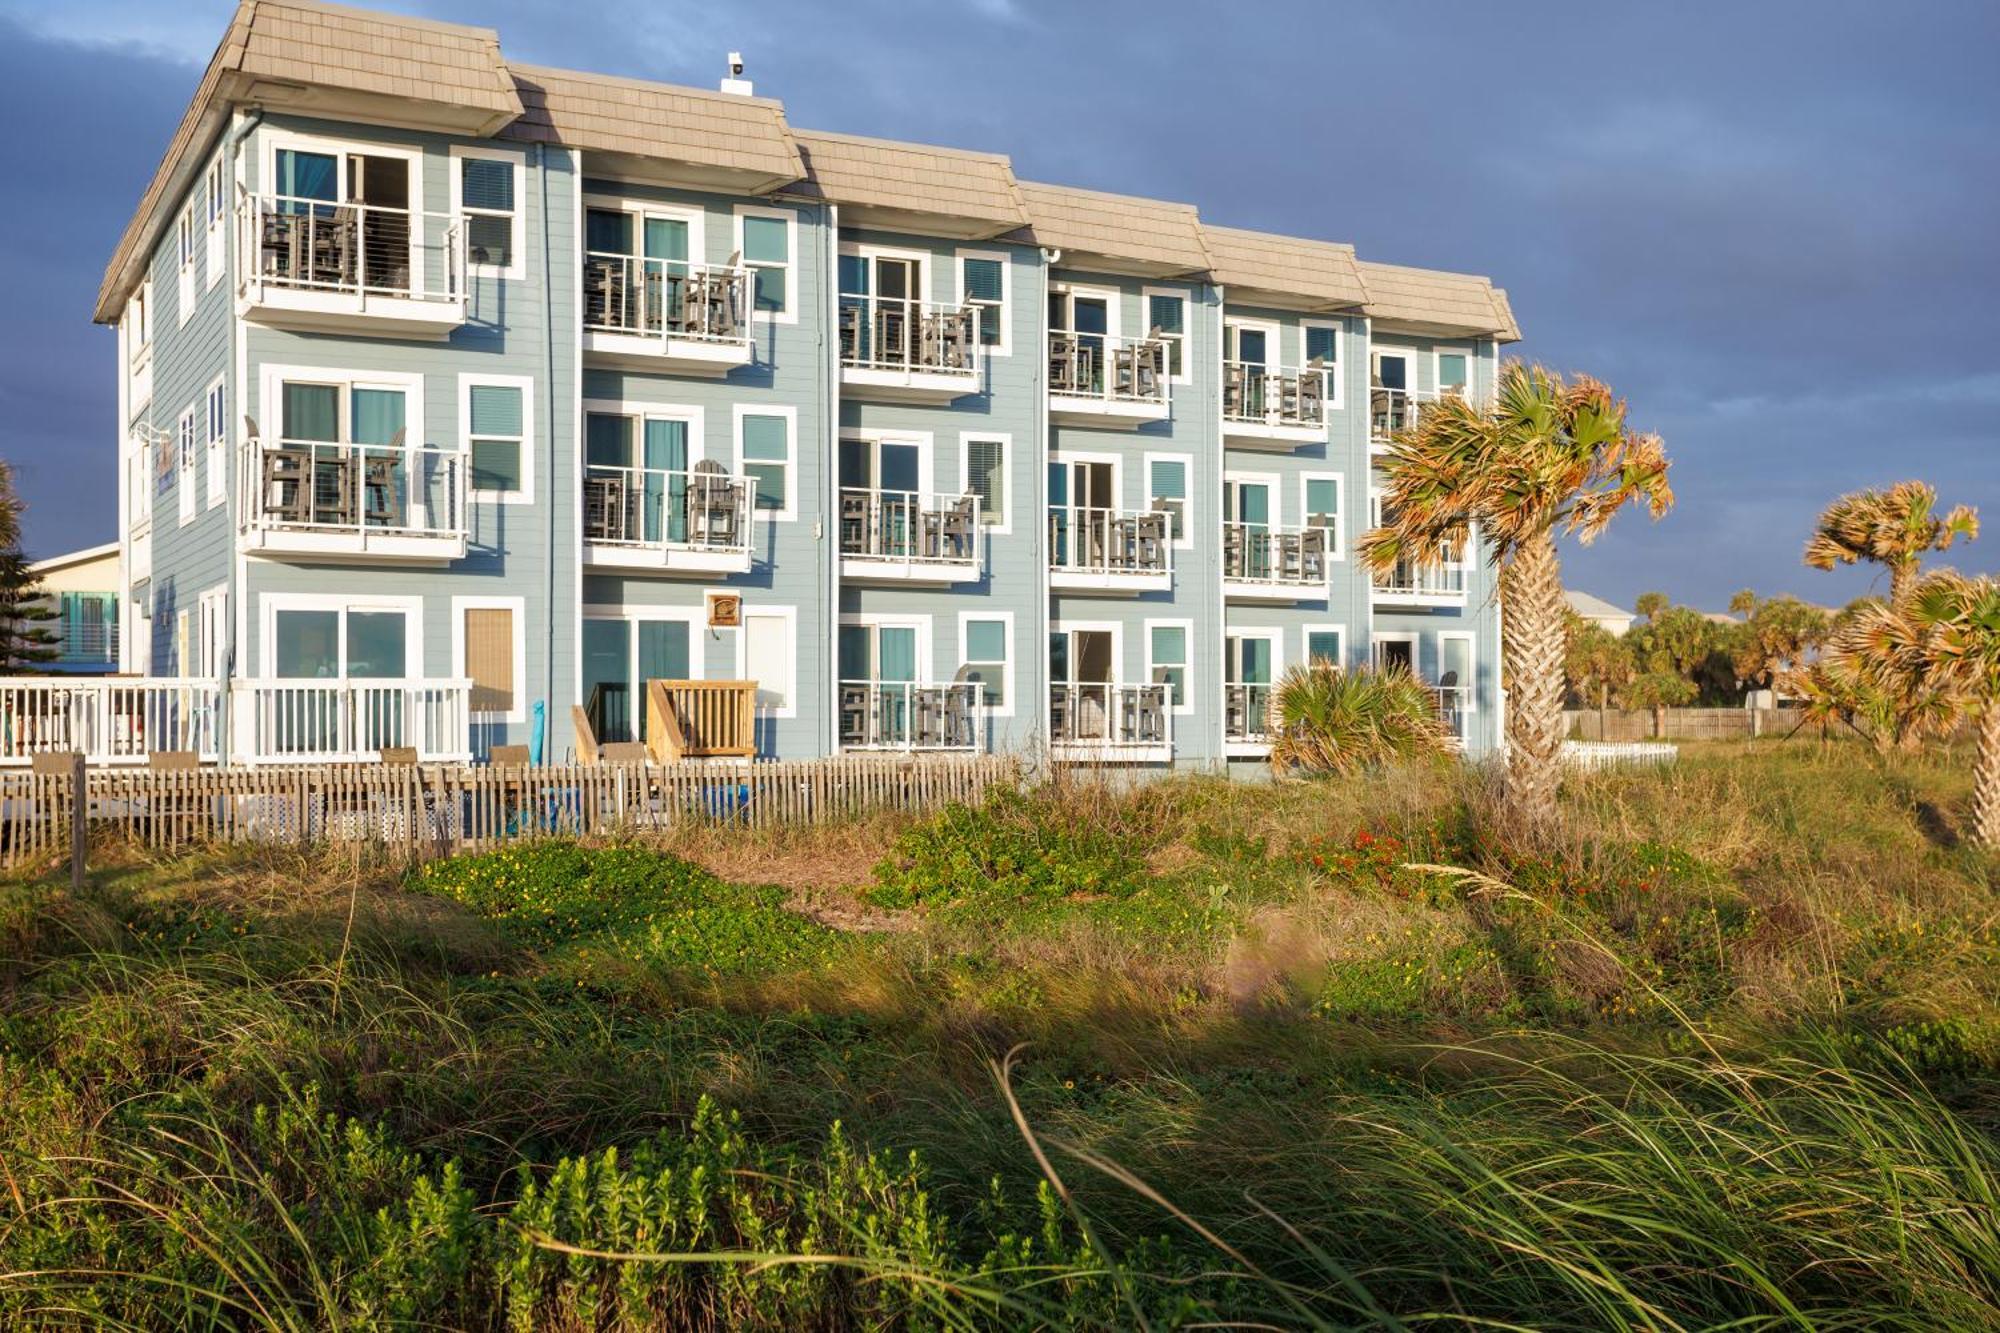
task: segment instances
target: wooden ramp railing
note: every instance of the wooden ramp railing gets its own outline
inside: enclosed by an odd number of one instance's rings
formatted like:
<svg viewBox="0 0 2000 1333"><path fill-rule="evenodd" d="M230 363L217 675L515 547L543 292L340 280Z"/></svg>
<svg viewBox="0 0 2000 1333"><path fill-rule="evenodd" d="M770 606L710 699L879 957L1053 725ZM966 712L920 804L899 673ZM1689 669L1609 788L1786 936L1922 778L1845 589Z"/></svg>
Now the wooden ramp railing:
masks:
<svg viewBox="0 0 2000 1333"><path fill-rule="evenodd" d="M756 682L739 680L696 681L692 680L652 679L645 681L648 753L655 763L666 764L690 758L754 758L757 752L754 709Z"/></svg>

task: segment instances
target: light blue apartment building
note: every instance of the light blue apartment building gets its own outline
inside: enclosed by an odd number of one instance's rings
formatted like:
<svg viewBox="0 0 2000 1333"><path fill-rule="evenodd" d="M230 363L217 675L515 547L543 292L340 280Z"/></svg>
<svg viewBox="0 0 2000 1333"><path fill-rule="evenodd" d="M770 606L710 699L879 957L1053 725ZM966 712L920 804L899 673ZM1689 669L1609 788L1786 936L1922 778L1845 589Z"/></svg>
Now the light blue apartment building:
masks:
<svg viewBox="0 0 2000 1333"><path fill-rule="evenodd" d="M1501 344L1519 337L1503 293L1482 277L1368 263L1346 245L1210 226L1192 206L1018 180L1007 157L804 130L733 79L716 92L507 63L494 32L292 0L242 3L106 273L95 316L118 330L122 667L162 691L205 690L193 749L238 762L363 757L391 744L450 759L529 741L540 713L550 759L575 748L574 708L602 741L640 738L646 680L752 681L759 754L1031 749L1078 761L1253 771L1266 749L1270 685L1299 662L1403 660L1432 682L1469 752L1497 746L1503 710L1491 568L1478 557L1370 578L1353 554L1375 514L1373 467L1387 433L1445 393L1489 394Z"/></svg>

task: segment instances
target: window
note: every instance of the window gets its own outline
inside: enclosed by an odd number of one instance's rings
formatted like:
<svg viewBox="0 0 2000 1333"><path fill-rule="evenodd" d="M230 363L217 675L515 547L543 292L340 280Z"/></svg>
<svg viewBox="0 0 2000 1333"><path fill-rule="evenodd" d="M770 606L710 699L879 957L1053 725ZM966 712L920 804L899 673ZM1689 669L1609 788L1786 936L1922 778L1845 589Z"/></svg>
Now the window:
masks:
<svg viewBox="0 0 2000 1333"><path fill-rule="evenodd" d="M981 524L1002 533L1009 532L1011 482L1006 465L1009 439L1004 436L966 436L961 438L965 472L963 489L978 497Z"/></svg>
<svg viewBox="0 0 2000 1333"><path fill-rule="evenodd" d="M1309 663L1322 663L1339 668L1345 667L1343 627L1330 625L1307 625L1304 630L1304 641L1306 658Z"/></svg>
<svg viewBox="0 0 2000 1333"><path fill-rule="evenodd" d="M471 682L468 707L475 720L488 723L524 721L525 683L524 602L520 597L455 597L454 604L453 648L454 674Z"/></svg>
<svg viewBox="0 0 2000 1333"><path fill-rule="evenodd" d="M1147 336L1160 338L1166 342L1169 377L1180 382L1188 382L1191 371L1186 349L1187 337L1187 298L1184 294L1148 289L1144 294L1146 308Z"/></svg>
<svg viewBox="0 0 2000 1333"><path fill-rule="evenodd" d="M1302 482L1305 526L1323 528L1328 534L1328 553L1334 557L1342 554L1340 514L1341 506L1342 479L1336 475L1306 475Z"/></svg>
<svg viewBox="0 0 2000 1333"><path fill-rule="evenodd" d="M178 326L184 326L192 316L196 298L195 256L196 218L197 202L191 201L179 216L177 227L178 295L176 317Z"/></svg>
<svg viewBox="0 0 2000 1333"><path fill-rule="evenodd" d="M645 739L646 713L637 683L653 679L682 680L702 678L697 611L658 610L635 613L587 608L581 627L583 660L582 681L583 703L601 743Z"/></svg>
<svg viewBox="0 0 2000 1333"><path fill-rule="evenodd" d="M463 220L467 263L500 277L521 277L522 221L519 210L519 160L511 154L455 147L454 207Z"/></svg>
<svg viewBox="0 0 2000 1333"><path fill-rule="evenodd" d="M1438 351L1436 355L1437 388L1441 394L1453 393L1463 395L1470 391L1469 355L1462 351Z"/></svg>
<svg viewBox="0 0 2000 1333"><path fill-rule="evenodd" d="M1169 514L1171 540L1185 548L1191 541L1187 518L1190 460L1185 456L1149 455L1146 460L1149 503L1152 509L1165 511Z"/></svg>
<svg viewBox="0 0 2000 1333"><path fill-rule="evenodd" d="M226 207L223 166L219 159L210 165L204 177L203 196L203 210L206 235L206 279L208 287L212 288L220 281L224 264L224 218Z"/></svg>
<svg viewBox="0 0 2000 1333"><path fill-rule="evenodd" d="M753 311L788 323L796 320L789 300L795 218L788 212L739 208L737 212L739 250L743 263L752 270Z"/></svg>
<svg viewBox="0 0 2000 1333"><path fill-rule="evenodd" d="M504 503L524 503L532 500L531 465L528 430L533 382L525 377L461 377L460 386L464 444L471 473L471 488L476 498Z"/></svg>
<svg viewBox="0 0 2000 1333"><path fill-rule="evenodd" d="M196 483L198 410L191 406L179 416L177 428L175 455L175 481L178 487L179 521L184 524L193 520L196 512Z"/></svg>
<svg viewBox="0 0 2000 1333"><path fill-rule="evenodd" d="M795 629L796 609L792 607L746 608L738 635L737 678L757 681L756 704L761 709L769 709L772 716L786 718L795 716L795 688L796 666Z"/></svg>
<svg viewBox="0 0 2000 1333"><path fill-rule="evenodd" d="M960 253L960 288L962 301L974 309L978 323L978 340L981 346L1003 355L1008 351L1006 296L1009 278L1007 261L1005 255Z"/></svg>
<svg viewBox="0 0 2000 1333"><path fill-rule="evenodd" d="M128 359L136 372L141 366L149 352L152 333L150 315L152 284L148 279L135 292L127 306Z"/></svg>
<svg viewBox="0 0 2000 1333"><path fill-rule="evenodd" d="M790 408L781 413L773 411L752 411L739 404L736 409L736 432L739 473L752 483L754 490L753 508L775 519L788 520L794 517L791 444L793 417Z"/></svg>
<svg viewBox="0 0 2000 1333"><path fill-rule="evenodd" d="M1012 651L1012 616L1008 615L962 613L960 619L960 655L965 678L983 685L982 703L998 715L1011 716L1013 712Z"/></svg>
<svg viewBox="0 0 2000 1333"><path fill-rule="evenodd" d="M1170 708L1183 713L1192 711L1188 687L1188 648L1191 635L1191 621L1147 621L1147 682L1168 685Z"/></svg>
<svg viewBox="0 0 2000 1333"><path fill-rule="evenodd" d="M421 675L416 666L422 636L412 631L420 602L413 598L358 599L350 604L339 595L295 595L264 598L266 659L270 675L285 679L398 679Z"/></svg>
<svg viewBox="0 0 2000 1333"><path fill-rule="evenodd" d="M1326 375L1326 400L1329 407L1340 407L1342 392L1342 378L1339 365L1340 326L1332 322L1305 322L1302 326L1302 349L1305 368L1323 370Z"/></svg>
<svg viewBox="0 0 2000 1333"><path fill-rule="evenodd" d="M197 608L197 620L195 638L195 656L192 673L204 679L219 679L225 674L224 670L227 639L227 615L228 595L226 585L200 593Z"/></svg>
<svg viewBox="0 0 2000 1333"><path fill-rule="evenodd" d="M226 500L226 458L227 424L225 402L224 381L219 378L206 391L206 441L207 503L210 508L221 506Z"/></svg>

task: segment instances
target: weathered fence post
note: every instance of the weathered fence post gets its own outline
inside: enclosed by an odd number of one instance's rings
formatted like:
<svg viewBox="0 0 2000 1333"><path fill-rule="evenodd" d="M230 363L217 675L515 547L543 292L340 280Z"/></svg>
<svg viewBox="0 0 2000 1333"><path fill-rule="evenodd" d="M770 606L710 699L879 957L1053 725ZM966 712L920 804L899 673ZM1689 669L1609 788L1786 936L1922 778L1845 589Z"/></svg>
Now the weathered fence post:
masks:
<svg viewBox="0 0 2000 1333"><path fill-rule="evenodd" d="M85 883L87 840L87 808L86 763L84 754L79 750L71 755L70 775L71 781L71 887L73 892L81 893Z"/></svg>

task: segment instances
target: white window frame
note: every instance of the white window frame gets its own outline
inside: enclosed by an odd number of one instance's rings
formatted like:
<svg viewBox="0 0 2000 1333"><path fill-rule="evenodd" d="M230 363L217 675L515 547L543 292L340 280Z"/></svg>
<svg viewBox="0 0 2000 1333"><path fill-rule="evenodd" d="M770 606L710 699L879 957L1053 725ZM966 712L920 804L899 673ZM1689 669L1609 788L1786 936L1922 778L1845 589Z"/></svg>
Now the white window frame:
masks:
<svg viewBox="0 0 2000 1333"><path fill-rule="evenodd" d="M737 680L760 679L750 675L747 654L749 621L754 618L777 618L786 621L790 650L786 657L786 704L781 707L768 707L759 702L754 705L755 710L775 719L792 719L798 716L799 698L798 641L797 633L798 607L790 604L758 604L744 603L742 609L743 624L736 632L735 668Z"/></svg>
<svg viewBox="0 0 2000 1333"><path fill-rule="evenodd" d="M410 595L370 595L339 593L262 593L258 599L260 634L259 679L275 679L275 617L279 611L339 611L338 659L343 674L348 666L347 639L347 614L353 612L400 612L406 617L404 679L423 679L424 598ZM351 679L344 674L330 679Z"/></svg>
<svg viewBox="0 0 2000 1333"><path fill-rule="evenodd" d="M1183 465L1185 484L1189 494L1183 498L1184 512L1180 538L1170 538L1170 544L1174 549L1191 550L1195 544L1194 501L1195 475L1193 454L1168 451L1147 451L1142 455L1144 502L1150 507L1154 500L1151 483L1152 467L1155 461L1178 462Z"/></svg>
<svg viewBox="0 0 2000 1333"><path fill-rule="evenodd" d="M584 604L578 620L619 620L635 627L628 640L626 665L629 680L638 682L638 637L635 626L643 622L680 622L688 627L688 680L707 680L705 665L706 606L695 607L633 606L607 603L603 604ZM582 672L580 666L576 676L577 704L582 704Z"/></svg>
<svg viewBox="0 0 2000 1333"><path fill-rule="evenodd" d="M1266 522L1269 529L1276 530L1285 528L1285 502L1282 473L1233 469L1226 469L1223 476L1224 513L1222 519L1224 525L1240 522L1228 509L1226 497L1230 486L1262 486L1267 492L1269 517Z"/></svg>
<svg viewBox="0 0 2000 1333"><path fill-rule="evenodd" d="M192 316L197 299L195 218L198 201L191 199L179 212L175 230L177 253L177 302L176 321L177 327L184 327Z"/></svg>
<svg viewBox="0 0 2000 1333"><path fill-rule="evenodd" d="M1134 682L1127 678L1124 635L1125 622L1116 620L1060 620L1051 618L1048 627L1049 633L1102 632L1110 634L1112 645L1113 685L1130 685L1150 682ZM1076 679L1073 675L1059 682L1050 674L1050 685L1074 683ZM1072 671L1075 664L1074 643L1069 654ZM1047 705L1045 700L1044 710L1046 722Z"/></svg>
<svg viewBox="0 0 2000 1333"><path fill-rule="evenodd" d="M919 468L917 491L921 499L927 500L935 491L935 451L933 434L929 431L855 428L842 430L839 434L839 443L859 442L875 447L886 444L917 448ZM836 481L838 477L839 457L836 453L835 463ZM961 481L964 481L964 465L961 459ZM879 455L876 469L879 473Z"/></svg>
<svg viewBox="0 0 2000 1333"><path fill-rule="evenodd" d="M837 625L844 627L861 627L870 629L897 628L912 630L916 649L914 669L916 679L911 684L923 685L939 683L934 673L934 620L932 615L920 613L861 611L840 613ZM838 643L836 639L836 668L838 664ZM870 676L870 684L880 679Z"/></svg>
<svg viewBox="0 0 2000 1333"><path fill-rule="evenodd" d="M483 373L463 372L458 375L457 401L459 441L468 487L472 474L472 431L470 397L473 387L517 388L521 393L522 413L521 457L521 487L518 491L469 490L470 501L503 505L526 505L534 503L535 489L534 444L535 440L534 377Z"/></svg>
<svg viewBox="0 0 2000 1333"><path fill-rule="evenodd" d="M1477 398L1477 358L1473 349L1469 346L1445 344L1431 347L1431 391L1441 397L1444 389L1441 371L1441 360L1444 355L1455 355L1464 357L1466 362L1466 381L1464 388L1466 400L1471 401Z"/></svg>
<svg viewBox="0 0 2000 1333"><path fill-rule="evenodd" d="M359 139L349 139L287 131L269 131L263 136L259 154L265 196L276 197L278 176L275 159L281 149L334 156L336 167L336 198L344 203L350 191L349 160L350 155L399 159L405 161L411 212L414 216L410 231L411 274L423 273L423 228L417 220L423 212L425 175L423 150Z"/></svg>
<svg viewBox="0 0 2000 1333"><path fill-rule="evenodd" d="M1308 329L1325 329L1333 332L1335 341L1335 361L1327 376L1328 380L1326 403L1328 410L1338 410L1344 406L1344 370L1348 348L1344 320L1326 318L1302 318L1299 325L1297 366L1302 374L1308 366L1307 333Z"/></svg>
<svg viewBox="0 0 2000 1333"><path fill-rule="evenodd" d="M1182 347L1182 369L1180 374L1168 376L1172 384L1188 385L1192 383L1194 366L1193 301L1191 293L1188 289L1160 286L1146 286L1141 289L1140 300L1141 323L1150 334L1150 302L1155 295L1179 300L1183 307L1183 332L1176 336Z"/></svg>
<svg viewBox="0 0 2000 1333"><path fill-rule="evenodd" d="M224 675L228 620L228 586L225 582L202 592L198 597L195 639L196 664L194 672L188 672L183 664L182 675L196 675L202 679L219 679Z"/></svg>
<svg viewBox="0 0 2000 1333"><path fill-rule="evenodd" d="M1265 366L1267 374L1275 374L1285 370L1283 324L1278 320L1254 316L1224 316L1223 357L1225 365L1233 358L1229 355L1231 337L1247 330L1265 334L1267 355Z"/></svg>
<svg viewBox="0 0 2000 1333"><path fill-rule="evenodd" d="M1371 633L1369 643L1370 650L1368 664L1371 670L1379 670L1382 664L1379 652L1380 646L1387 642L1407 643L1411 650L1411 670L1421 677L1422 668L1421 655L1421 634L1416 631L1397 630L1393 631L1379 631Z"/></svg>
<svg viewBox="0 0 2000 1333"><path fill-rule="evenodd" d="M1308 498L1310 483L1316 481L1332 481L1336 491L1336 526L1331 529L1333 540L1328 553L1329 560L1346 560L1345 528L1348 522L1347 495L1343 473L1324 470L1313 470L1298 473L1298 508L1300 529L1309 526L1311 511Z"/></svg>
<svg viewBox="0 0 2000 1333"><path fill-rule="evenodd" d="M426 449L425 377L422 373L354 370L342 368L268 364L260 366L259 407L262 416L258 424L267 443L283 439L282 386L288 382L338 386L342 391L339 408L340 433L344 437L351 434L351 392L356 388L399 390L405 394L406 448Z"/></svg>
<svg viewBox="0 0 2000 1333"><path fill-rule="evenodd" d="M207 437L205 445L207 475L206 496L207 508L218 508L227 500L227 459L229 432L225 377L217 376L204 391L204 421Z"/></svg>
<svg viewBox="0 0 2000 1333"><path fill-rule="evenodd" d="M1339 638L1339 659L1333 664L1343 671L1348 670L1347 653L1348 635L1345 623L1313 622L1300 626L1299 661L1301 665L1309 664L1313 660L1310 648L1311 635L1332 633Z"/></svg>
<svg viewBox="0 0 2000 1333"><path fill-rule="evenodd" d="M1460 684L1462 703L1461 711L1469 715L1477 712L1477 683L1478 660L1477 634L1472 631L1440 630L1436 632L1437 646L1436 668L1432 673L1433 678L1443 675L1443 645L1446 641L1458 640L1466 643L1468 678Z"/></svg>
<svg viewBox="0 0 2000 1333"><path fill-rule="evenodd" d="M505 711L482 710L469 712L470 721L476 724L518 724L526 721L526 703L525 598L521 596L457 595L451 599L452 673L454 678L469 679L466 660L465 613L474 610L505 610L511 613L512 636L511 653L514 687L513 707Z"/></svg>
<svg viewBox="0 0 2000 1333"><path fill-rule="evenodd" d="M752 522L760 517L772 521L789 522L797 519L801 472L796 405L747 403L734 403L732 416L733 474L749 483L744 452L744 421L747 416L777 416L787 420L787 456L784 462L786 481L785 506L778 510L766 510L756 507L753 484L750 488L750 514ZM926 450L924 467L928 476L928 452ZM765 464L771 460L755 460Z"/></svg>
<svg viewBox="0 0 2000 1333"><path fill-rule="evenodd" d="M593 194L583 197L581 220L587 229L587 213L592 210L624 213L634 218L635 246L643 258L645 221L648 216L682 222L686 229L688 257L685 262L692 266L708 264L705 231L706 211L698 207L618 196ZM584 254L587 234L579 237L579 251Z"/></svg>
<svg viewBox="0 0 2000 1333"><path fill-rule="evenodd" d="M128 353L128 364L133 376L137 375L149 366L153 334L152 321L154 289L153 280L148 276L128 299L126 310Z"/></svg>
<svg viewBox="0 0 2000 1333"><path fill-rule="evenodd" d="M1407 362L1409 382L1405 391L1415 394L1421 389L1421 371L1420 349L1413 346L1400 344L1371 343L1369 347L1370 361L1368 371L1370 388L1374 388L1375 358L1379 355L1404 358Z"/></svg>
<svg viewBox="0 0 2000 1333"><path fill-rule="evenodd" d="M466 159L504 162L512 166L514 178L514 207L510 215L509 264L501 265L472 261L468 247L466 258L469 275L503 279L521 279L524 275L526 180L524 152L482 146L452 145L449 152L450 210L453 218L461 220L469 216L463 198L463 163ZM480 209L472 212L482 216L501 216L497 211Z"/></svg>
<svg viewBox="0 0 2000 1333"><path fill-rule="evenodd" d="M970 495L970 448L975 443L996 443L1001 446L1002 458L1000 484L1003 509L1001 522L992 524L982 522L981 530L989 535L1012 536L1015 505L1013 477L1015 466L1012 435L1006 432L986 431L965 431L959 435L959 481L961 493Z"/></svg>
<svg viewBox="0 0 2000 1333"><path fill-rule="evenodd" d="M1104 300L1107 308L1107 327L1104 337L1116 343L1121 337L1123 292L1113 287L1103 287L1071 282L1051 282L1048 289L1050 293L1063 296L1069 304L1066 313L1071 329L1057 330L1050 326L1050 332L1074 332L1074 301L1078 298Z"/></svg>
<svg viewBox="0 0 2000 1333"><path fill-rule="evenodd" d="M220 282L225 264L225 238L228 213L223 160L219 155L209 166L204 174L201 199L206 233L205 242L206 285L210 290Z"/></svg>
<svg viewBox="0 0 2000 1333"><path fill-rule="evenodd" d="M969 624L974 621L996 621L1002 623L1005 658L1001 665L1003 704L997 707L987 704L982 690L979 706L991 717L1012 719L1016 714L1016 690L1018 649L1015 631L1015 616L1012 610L989 609L960 611L958 615L957 657L960 667L974 664L968 657Z"/></svg>
<svg viewBox="0 0 2000 1333"><path fill-rule="evenodd" d="M1156 667L1177 665L1184 671L1185 681L1181 704L1168 706L1174 715L1187 716L1196 713L1195 692L1195 621L1191 618L1164 617L1158 618L1149 617L1143 621L1142 630L1144 637L1144 684L1152 684ZM1183 634L1184 661L1178 664L1156 662L1153 655L1153 631L1157 628L1180 628Z"/></svg>
<svg viewBox="0 0 2000 1333"><path fill-rule="evenodd" d="M800 304L798 279L802 269L799 259L798 238L798 215L794 210L738 203L733 210L733 248L744 268L750 271L747 305L753 322L794 324L798 322ZM782 266L765 261L753 264L744 254L744 220L750 217L772 218L786 223L787 258ZM758 311L755 296L755 269L783 267L786 273L786 301L784 310L776 312Z"/></svg>
<svg viewBox="0 0 2000 1333"><path fill-rule="evenodd" d="M1230 740L1226 734L1226 692L1231 684L1247 684L1251 682L1230 681L1231 640L1260 639L1270 646L1270 679L1265 685L1274 695L1284 675L1284 653L1285 635L1281 627L1225 625L1222 630L1222 651L1219 693L1217 700L1218 712L1224 715L1224 744L1226 754L1233 756L1261 754L1268 750L1271 741Z"/></svg>
<svg viewBox="0 0 2000 1333"><path fill-rule="evenodd" d="M955 251L953 264L954 300L961 305L971 304L966 292L964 265L967 259L998 261L1003 283L1000 305L1000 339L991 345L975 341L978 349L991 356L1011 356L1011 330L1014 308L1011 255L1005 252L973 248L961 248Z"/></svg>
<svg viewBox="0 0 2000 1333"><path fill-rule="evenodd" d="M201 407L191 404L178 417L175 438L175 465L174 476L179 524L183 526L193 521L197 514L198 504L199 427L202 419Z"/></svg>

